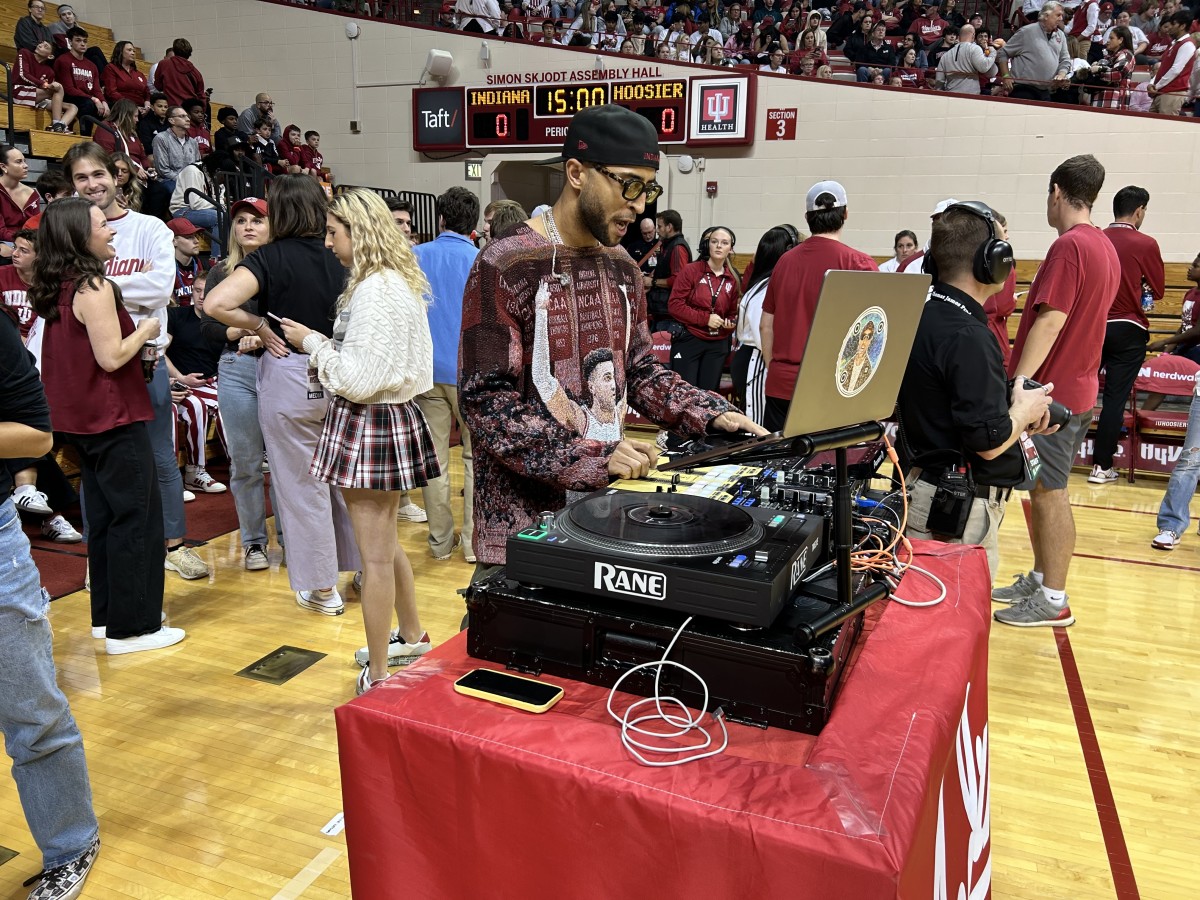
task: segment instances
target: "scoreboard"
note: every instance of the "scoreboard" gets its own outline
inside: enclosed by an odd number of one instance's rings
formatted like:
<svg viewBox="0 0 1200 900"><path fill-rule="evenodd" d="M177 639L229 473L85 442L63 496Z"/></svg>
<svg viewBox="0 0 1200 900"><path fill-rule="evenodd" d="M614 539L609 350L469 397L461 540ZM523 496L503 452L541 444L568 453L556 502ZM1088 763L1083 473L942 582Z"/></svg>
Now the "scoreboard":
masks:
<svg viewBox="0 0 1200 900"><path fill-rule="evenodd" d="M417 89L413 90L414 150L419 152L449 150L483 149L536 150L561 148L573 114L589 107L610 104L622 106L645 118L655 129L660 145L677 145L689 142L689 107L695 92L692 82L698 79L651 77L633 80L602 80L560 83Z"/></svg>

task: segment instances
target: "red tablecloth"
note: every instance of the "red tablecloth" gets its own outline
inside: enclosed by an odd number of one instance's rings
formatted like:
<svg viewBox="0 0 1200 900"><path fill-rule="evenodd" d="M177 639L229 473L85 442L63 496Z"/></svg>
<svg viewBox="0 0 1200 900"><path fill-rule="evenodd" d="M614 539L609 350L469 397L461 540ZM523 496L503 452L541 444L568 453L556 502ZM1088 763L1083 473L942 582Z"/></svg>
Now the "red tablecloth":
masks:
<svg viewBox="0 0 1200 900"><path fill-rule="evenodd" d="M452 681L481 662L467 657L462 635L336 712L351 880L355 898L402 898L605 900L643 898L931 898L990 895L986 671L990 604L986 560L981 549L918 542L916 562L948 583L948 598L938 606L916 609L890 602L863 642L828 725L819 736L730 724L730 745L722 755L676 768L646 768L629 759L605 710L606 689L549 677L567 688L563 700L547 714L534 715L455 694ZM899 592L910 599L928 599L936 593L931 584L909 573Z"/></svg>

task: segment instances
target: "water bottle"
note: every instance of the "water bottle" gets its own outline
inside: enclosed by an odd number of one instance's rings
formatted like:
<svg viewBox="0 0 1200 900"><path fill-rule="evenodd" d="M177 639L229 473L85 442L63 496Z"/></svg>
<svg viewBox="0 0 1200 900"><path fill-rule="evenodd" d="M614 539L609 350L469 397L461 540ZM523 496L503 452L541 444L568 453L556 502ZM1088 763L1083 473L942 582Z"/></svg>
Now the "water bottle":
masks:
<svg viewBox="0 0 1200 900"><path fill-rule="evenodd" d="M158 354L158 349L154 343L149 342L144 344L140 353L140 357L144 380L148 384L153 380Z"/></svg>
<svg viewBox="0 0 1200 900"><path fill-rule="evenodd" d="M1154 296L1152 290L1144 278L1142 281L1141 306L1144 313L1148 313L1153 310L1155 302Z"/></svg>

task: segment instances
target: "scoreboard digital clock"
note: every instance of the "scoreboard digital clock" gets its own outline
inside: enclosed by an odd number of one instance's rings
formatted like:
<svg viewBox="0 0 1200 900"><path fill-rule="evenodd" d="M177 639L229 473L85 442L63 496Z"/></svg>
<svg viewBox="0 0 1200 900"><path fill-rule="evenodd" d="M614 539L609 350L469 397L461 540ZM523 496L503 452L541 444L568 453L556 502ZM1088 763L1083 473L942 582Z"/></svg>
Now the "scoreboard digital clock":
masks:
<svg viewBox="0 0 1200 900"><path fill-rule="evenodd" d="M689 89L688 78L603 81L448 89L418 89L413 91L414 149L418 151L477 148L532 149L560 148L572 116L581 109L612 103L625 107L646 118L656 130L660 144L681 144L687 140ZM461 110L463 126L452 132L436 133L433 126L443 122L453 123L456 115L446 107L455 106ZM461 90L462 104L447 103L447 92Z"/></svg>

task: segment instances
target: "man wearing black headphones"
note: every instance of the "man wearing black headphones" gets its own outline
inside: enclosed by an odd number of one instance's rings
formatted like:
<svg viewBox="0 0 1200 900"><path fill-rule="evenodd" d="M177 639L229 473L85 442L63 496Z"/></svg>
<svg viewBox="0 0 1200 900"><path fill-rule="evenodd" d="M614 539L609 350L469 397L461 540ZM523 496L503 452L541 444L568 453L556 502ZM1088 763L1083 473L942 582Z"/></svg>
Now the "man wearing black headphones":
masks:
<svg viewBox="0 0 1200 900"><path fill-rule="evenodd" d="M898 446L910 495L906 534L911 537L983 545L993 574L998 566L997 532L1012 488L1026 480L1026 458L1022 452L1023 432L1034 434L1049 428L1050 389L1025 390L1019 378L1009 393L1001 351L987 324L983 303L1002 287L1013 265L1012 247L998 238L992 210L980 202L961 202L951 205L934 224L927 258L934 283L922 314L898 398L899 428Z"/></svg>

